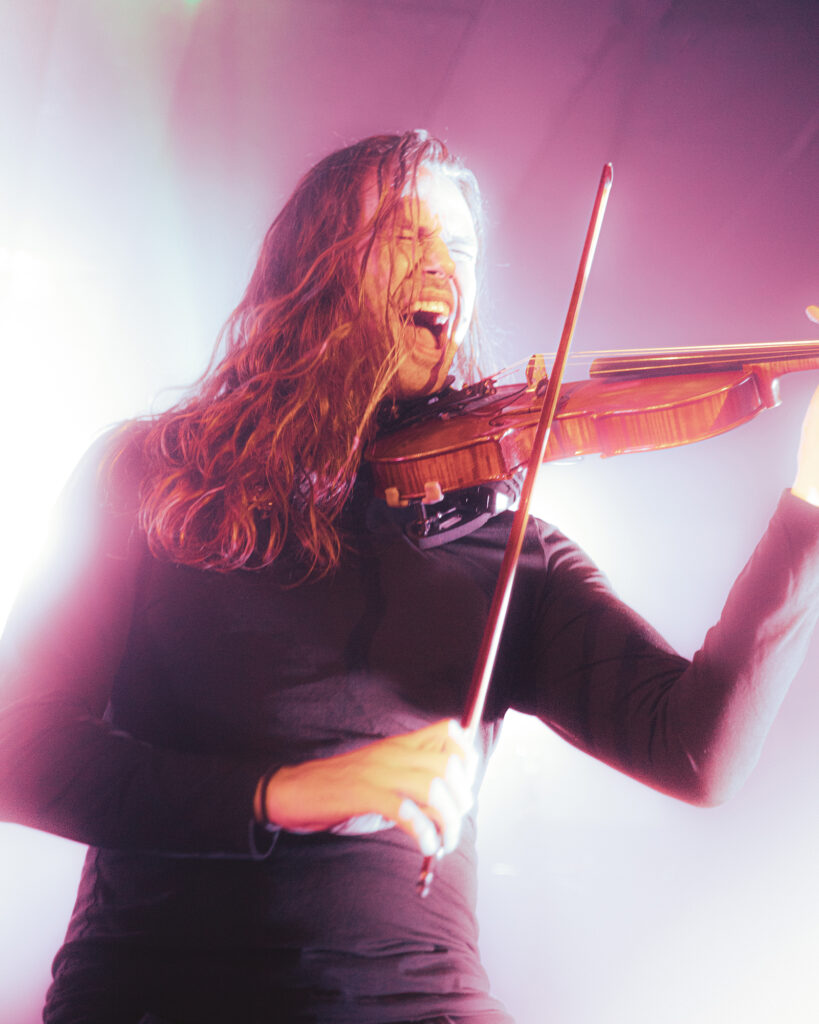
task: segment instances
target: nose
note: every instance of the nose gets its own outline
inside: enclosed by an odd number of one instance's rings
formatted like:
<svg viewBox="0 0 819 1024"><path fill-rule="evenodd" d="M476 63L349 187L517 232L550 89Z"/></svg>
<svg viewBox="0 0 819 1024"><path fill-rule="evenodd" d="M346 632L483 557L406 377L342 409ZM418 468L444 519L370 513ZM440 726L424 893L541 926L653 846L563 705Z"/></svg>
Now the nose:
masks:
<svg viewBox="0 0 819 1024"><path fill-rule="evenodd" d="M448 248L441 236L436 234L426 240L422 259L424 272L430 274L448 278L454 278L456 267Z"/></svg>

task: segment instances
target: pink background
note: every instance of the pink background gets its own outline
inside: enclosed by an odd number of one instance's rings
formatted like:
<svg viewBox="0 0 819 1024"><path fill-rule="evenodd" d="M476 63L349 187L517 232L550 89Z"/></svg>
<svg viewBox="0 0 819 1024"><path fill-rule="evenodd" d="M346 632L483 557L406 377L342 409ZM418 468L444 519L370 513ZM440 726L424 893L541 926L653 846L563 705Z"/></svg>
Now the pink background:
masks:
<svg viewBox="0 0 819 1024"><path fill-rule="evenodd" d="M29 0L0 7L0 281L3 328L2 415L5 561L1 615L41 542L53 496L80 453L105 424L151 408L155 394L196 377L249 274L263 230L304 169L331 149L367 134L422 126L443 137L478 172L490 214L489 319L502 365L556 346L601 165L614 162L614 187L575 342L577 350L817 338L803 310L819 301L819 25L816 2L781 0L563 0L345 0ZM815 978L819 938L819 744L818 647L815 643L750 782L731 805L700 812L654 794L577 754L530 721L510 720L482 800L481 913L484 958L496 991L523 1024L718 1024L818 1020ZM577 537L608 571L617 588L686 654L694 652L792 473L801 417L817 374L784 379L782 405L741 430L691 448L546 468L537 510ZM73 898L82 850L74 844L3 825L0 829L0 1015L6 1024L35 1022Z"/></svg>

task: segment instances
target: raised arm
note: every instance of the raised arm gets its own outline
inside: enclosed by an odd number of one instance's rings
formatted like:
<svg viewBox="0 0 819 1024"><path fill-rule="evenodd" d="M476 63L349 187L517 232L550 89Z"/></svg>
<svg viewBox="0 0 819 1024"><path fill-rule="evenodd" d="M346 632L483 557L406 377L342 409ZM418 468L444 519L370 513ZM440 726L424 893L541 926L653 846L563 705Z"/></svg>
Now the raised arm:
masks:
<svg viewBox="0 0 819 1024"><path fill-rule="evenodd" d="M549 530L540 538L548 569L538 597L533 660L523 669L512 703L536 714L581 749L654 787L691 802L705 805L722 802L742 784L758 759L765 737L792 680L802 663L819 613L819 510L812 505L819 496L819 399L815 395L805 420L796 481L792 492L785 492L762 540L731 590L721 616L690 663L673 652L648 624L616 598L603 577L573 545Z"/></svg>

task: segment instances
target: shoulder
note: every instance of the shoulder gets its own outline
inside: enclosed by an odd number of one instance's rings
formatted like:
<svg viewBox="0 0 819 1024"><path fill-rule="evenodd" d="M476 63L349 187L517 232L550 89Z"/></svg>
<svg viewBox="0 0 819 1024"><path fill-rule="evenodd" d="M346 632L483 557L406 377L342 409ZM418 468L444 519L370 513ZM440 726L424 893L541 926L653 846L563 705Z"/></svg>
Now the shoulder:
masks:
<svg viewBox="0 0 819 1024"><path fill-rule="evenodd" d="M529 543L538 547L549 571L558 574L568 574L586 578L594 576L602 578L602 573L594 561L580 545L555 525L532 516L529 525Z"/></svg>
<svg viewBox="0 0 819 1024"><path fill-rule="evenodd" d="M73 470L58 500L52 522L50 542L60 546L64 557L72 560L85 558L92 552L117 552L116 557L123 557L138 536L137 521L144 468L141 442L146 430L145 424L138 421L128 421L107 430L90 445Z"/></svg>
<svg viewBox="0 0 819 1024"><path fill-rule="evenodd" d="M563 594L570 589L581 591L611 591L611 584L592 559L579 545L554 524L530 516L525 533L516 569L515 590L527 592L531 598L535 593L552 592L558 587ZM479 566L494 577L500 567L512 529L513 512L505 512L494 517L473 534L453 544L466 562Z"/></svg>
<svg viewBox="0 0 819 1024"><path fill-rule="evenodd" d="M127 421L108 429L93 442L80 459L68 480L64 494L70 500L72 496L87 503L92 503L101 509L116 513L134 512L137 508L139 491L145 471L145 461L143 453L143 441L147 431L147 424L140 421Z"/></svg>
<svg viewBox="0 0 819 1024"><path fill-rule="evenodd" d="M522 548L521 558L540 562L543 569L550 571L558 571L583 566L596 569L592 560L581 547L557 526L531 515L528 520ZM494 517L477 532L484 544L496 548L505 548L512 530L514 512L504 512Z"/></svg>
<svg viewBox="0 0 819 1024"><path fill-rule="evenodd" d="M137 518L140 475L133 445L138 430L131 424L124 424L106 432L94 441L77 463L52 510L48 528L32 558L11 619L17 636L40 636L41 624L68 621L73 608L82 619L84 609L97 609L99 622L103 621L102 607L106 602L113 607L113 597L130 587L137 567L141 564L147 549Z"/></svg>

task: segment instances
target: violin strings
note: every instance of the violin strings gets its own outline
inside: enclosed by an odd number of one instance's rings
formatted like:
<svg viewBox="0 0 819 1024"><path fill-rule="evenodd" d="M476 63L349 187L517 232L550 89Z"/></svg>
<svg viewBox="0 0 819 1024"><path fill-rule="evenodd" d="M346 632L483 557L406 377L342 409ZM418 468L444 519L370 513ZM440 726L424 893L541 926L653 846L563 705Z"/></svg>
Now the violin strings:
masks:
<svg viewBox="0 0 819 1024"><path fill-rule="evenodd" d="M614 349L608 350L582 350L575 353L573 358L616 358L620 356L644 356L674 354L680 355L733 353L742 351L763 352L801 346L814 349L819 348L819 339L791 341L739 343L715 346L709 345L676 347L676 346Z"/></svg>
<svg viewBox="0 0 819 1024"><path fill-rule="evenodd" d="M572 360L579 361L600 358L614 358L630 356L649 356L705 354L728 354L740 352L760 352L783 350L787 348L796 349L803 347L814 351L819 349L819 338L791 341L738 343L722 345L640 347L596 350L577 350L568 357ZM516 370L528 364L530 356L509 364L490 376L496 377ZM547 360L555 356L554 352L539 353Z"/></svg>

